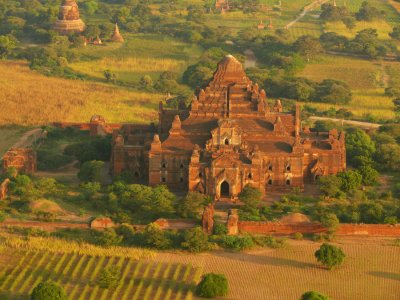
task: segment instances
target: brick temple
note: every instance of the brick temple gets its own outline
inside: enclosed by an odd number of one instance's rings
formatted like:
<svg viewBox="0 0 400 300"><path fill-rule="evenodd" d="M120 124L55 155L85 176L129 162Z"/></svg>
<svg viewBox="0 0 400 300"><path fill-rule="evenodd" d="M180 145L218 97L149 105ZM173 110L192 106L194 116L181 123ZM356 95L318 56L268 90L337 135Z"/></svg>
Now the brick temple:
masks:
<svg viewBox="0 0 400 300"><path fill-rule="evenodd" d="M213 78L205 89L202 89L192 101L190 109L182 110L165 109L160 102L158 125L125 125L119 130L113 131L113 147L111 163L113 176L125 171L134 177L136 182L152 185L165 184L172 190L187 191L196 191L210 195L216 198L236 198L245 186L249 184L259 189L265 194L271 191L286 191L294 187L303 188L305 183L313 183L320 176L338 173L346 169L345 136L334 129L328 132L317 132L301 128L300 107L296 104L294 112L284 112L282 104L279 100L272 104L267 101L266 92L247 78L241 63L229 54L219 63Z"/></svg>
<svg viewBox="0 0 400 300"><path fill-rule="evenodd" d="M79 33L85 31L85 23L81 20L80 15L79 8L75 0L63 0L59 10L58 18L53 26L53 29L61 34Z"/></svg>

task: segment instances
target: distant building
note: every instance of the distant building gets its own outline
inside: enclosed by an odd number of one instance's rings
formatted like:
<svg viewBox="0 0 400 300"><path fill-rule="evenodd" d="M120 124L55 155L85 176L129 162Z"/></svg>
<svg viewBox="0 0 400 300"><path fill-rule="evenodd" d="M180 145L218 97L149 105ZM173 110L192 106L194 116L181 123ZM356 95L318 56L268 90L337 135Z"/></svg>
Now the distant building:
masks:
<svg viewBox="0 0 400 300"><path fill-rule="evenodd" d="M79 33L85 31L85 23L80 19L80 15L78 6L75 0L63 0L63 1L60 7L59 12L58 18L54 25L53 24L53 29L61 34Z"/></svg>
<svg viewBox="0 0 400 300"><path fill-rule="evenodd" d="M98 35L94 41L93 40L93 45L102 45L102 41Z"/></svg>
<svg viewBox="0 0 400 300"><path fill-rule="evenodd" d="M265 28L265 26L262 20L261 19L257 26L257 29L260 30L264 30Z"/></svg>
<svg viewBox="0 0 400 300"><path fill-rule="evenodd" d="M215 7L216 9L221 11L222 12L228 11L230 8L228 0L216 0Z"/></svg>
<svg viewBox="0 0 400 300"><path fill-rule="evenodd" d="M111 38L112 43L113 42L122 43L124 42L124 39L120 33L119 28L117 23L116 22L113 34Z"/></svg>
<svg viewBox="0 0 400 300"><path fill-rule="evenodd" d="M334 129L327 132L304 131L301 127L300 110L299 104L293 112L283 112L282 102L277 100L273 106L268 103L265 91L247 77L240 62L230 54L222 60L207 87L199 92L192 101L190 109L176 110L164 109L160 102L158 126L127 124L113 132L113 144L111 164L113 176L127 171L139 183L154 185L163 184L174 190L185 191L195 191L209 195L216 199L225 198L236 198L247 184L260 189L264 194L273 191L289 191L294 187L303 188L305 183L313 183L321 176L333 174L343 171L346 167L345 134Z"/></svg>

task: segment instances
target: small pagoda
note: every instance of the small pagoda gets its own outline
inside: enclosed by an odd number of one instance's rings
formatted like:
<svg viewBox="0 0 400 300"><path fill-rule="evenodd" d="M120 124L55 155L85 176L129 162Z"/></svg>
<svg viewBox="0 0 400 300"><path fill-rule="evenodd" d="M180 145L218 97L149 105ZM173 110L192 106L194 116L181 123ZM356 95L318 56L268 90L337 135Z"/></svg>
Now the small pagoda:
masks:
<svg viewBox="0 0 400 300"><path fill-rule="evenodd" d="M61 34L79 33L85 31L85 24L80 18L79 8L75 0L63 0L59 10L58 18L53 27L54 30Z"/></svg>
<svg viewBox="0 0 400 300"><path fill-rule="evenodd" d="M111 42L122 43L124 42L124 39L120 33L119 28L117 23L116 22L113 34L111 38Z"/></svg>

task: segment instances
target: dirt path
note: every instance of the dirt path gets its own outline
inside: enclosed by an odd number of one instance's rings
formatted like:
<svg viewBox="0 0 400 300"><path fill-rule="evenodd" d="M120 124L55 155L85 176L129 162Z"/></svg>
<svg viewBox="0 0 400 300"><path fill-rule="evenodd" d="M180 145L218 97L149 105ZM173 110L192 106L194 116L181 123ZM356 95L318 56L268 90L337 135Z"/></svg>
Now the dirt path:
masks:
<svg viewBox="0 0 400 300"><path fill-rule="evenodd" d="M285 27L287 29L288 29L294 25L306 16L307 14L323 4L329 1L330 0L319 0L312 2L312 3L305 7L304 8L300 15L294 20L288 23Z"/></svg>
<svg viewBox="0 0 400 300"><path fill-rule="evenodd" d="M41 137L43 133L41 128L35 128L25 133L13 146L13 148L25 148L30 146L37 140Z"/></svg>
<svg viewBox="0 0 400 300"><path fill-rule="evenodd" d="M383 126L380 124L367 122L348 120L334 118L324 117L311 116L313 117L308 118L313 121L321 120L324 121L331 121L341 123L342 125L347 124L347 125L351 125L365 129L377 129L381 126Z"/></svg>

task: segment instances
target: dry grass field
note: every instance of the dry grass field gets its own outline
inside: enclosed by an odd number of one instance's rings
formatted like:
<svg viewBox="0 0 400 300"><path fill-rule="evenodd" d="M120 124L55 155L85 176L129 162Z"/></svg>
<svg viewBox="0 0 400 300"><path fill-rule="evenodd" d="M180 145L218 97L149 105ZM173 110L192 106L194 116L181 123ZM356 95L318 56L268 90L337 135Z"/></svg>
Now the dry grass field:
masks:
<svg viewBox="0 0 400 300"><path fill-rule="evenodd" d="M0 105L2 109L0 116L0 125L7 124L32 125L47 124L54 121L75 122L87 122L93 114L103 115L108 122L135 122L146 123L157 118L156 109L159 102L164 96L160 94L148 94L105 84L46 77L30 70L25 63L12 61L1 61L0 66Z"/></svg>
<svg viewBox="0 0 400 300"><path fill-rule="evenodd" d="M344 107L352 111L358 118L370 114L381 119L390 119L394 117L392 98L384 96L384 88L389 85L397 84L398 79L396 75L400 72L400 63L396 62L372 61L347 57L329 56L327 55L312 63L307 65L306 67L299 75L319 82L325 79L334 79L344 81L351 87L353 94L353 100L347 105L340 105L336 108ZM321 109L328 109L335 106L331 104L315 103L311 105Z"/></svg>
<svg viewBox="0 0 400 300"><path fill-rule="evenodd" d="M28 129L28 128L17 126L0 126L0 158L4 155L7 150L16 143L19 139Z"/></svg>
<svg viewBox="0 0 400 300"><path fill-rule="evenodd" d="M314 253L321 244L309 241L291 241L289 247L284 249L251 251L246 253L238 253L216 252L198 255L176 254L160 254L154 259L162 262L181 263L190 263L204 267L204 273L213 272L225 274L228 278L230 287L230 292L227 299L259 300L292 300L299 299L302 293L309 290L316 290L330 296L330 299L339 300L373 300L377 299L394 300L399 299L400 291L400 247L391 245L392 241L360 238L354 239L342 239L338 241L339 246L343 248L347 256L345 263L338 269L329 271L320 267L314 257Z"/></svg>

